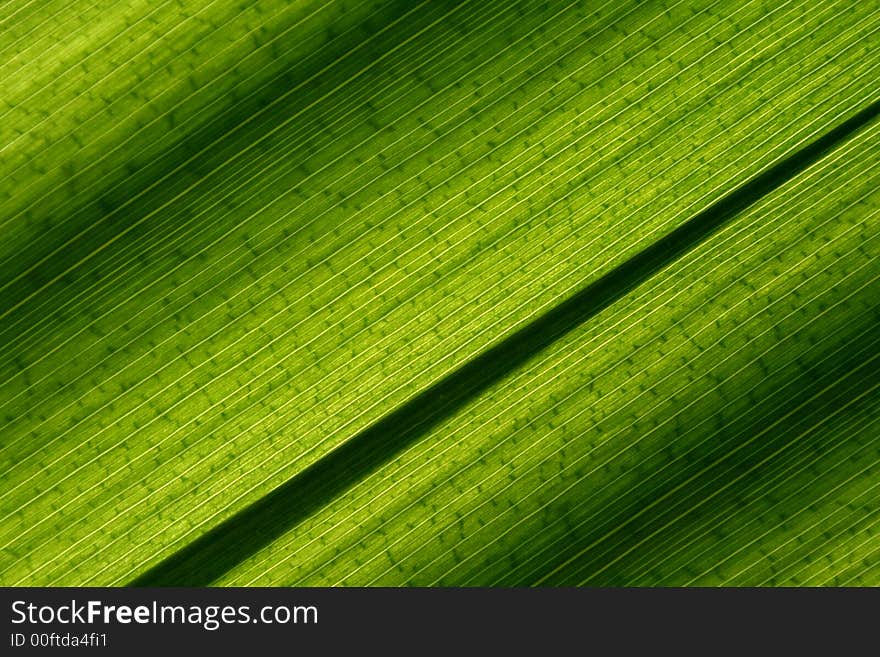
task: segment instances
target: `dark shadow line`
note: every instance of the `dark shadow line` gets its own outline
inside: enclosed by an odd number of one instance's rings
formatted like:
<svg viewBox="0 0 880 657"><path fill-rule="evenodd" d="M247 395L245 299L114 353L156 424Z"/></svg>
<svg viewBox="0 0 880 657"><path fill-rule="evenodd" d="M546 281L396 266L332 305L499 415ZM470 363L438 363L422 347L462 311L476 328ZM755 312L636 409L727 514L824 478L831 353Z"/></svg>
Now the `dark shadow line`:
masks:
<svg viewBox="0 0 880 657"><path fill-rule="evenodd" d="M755 177L566 300L423 391L275 489L135 578L129 586L207 586L424 436L434 426L457 411L476 396L519 367L563 335L576 328L714 234L724 223L804 170L880 114L880 100L795 153Z"/></svg>

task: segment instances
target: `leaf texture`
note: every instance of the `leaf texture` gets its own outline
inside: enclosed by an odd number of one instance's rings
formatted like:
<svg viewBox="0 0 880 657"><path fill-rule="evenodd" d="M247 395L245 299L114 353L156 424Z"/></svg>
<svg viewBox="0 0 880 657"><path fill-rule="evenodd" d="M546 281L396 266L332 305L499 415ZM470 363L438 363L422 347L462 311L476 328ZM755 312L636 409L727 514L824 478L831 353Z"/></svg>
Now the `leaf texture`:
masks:
<svg viewBox="0 0 880 657"><path fill-rule="evenodd" d="M490 2L30 2L19 0L0 9L0 390L0 581L5 584L700 585L878 584L878 311L878 136L880 15L871 4L838 1Z"/></svg>

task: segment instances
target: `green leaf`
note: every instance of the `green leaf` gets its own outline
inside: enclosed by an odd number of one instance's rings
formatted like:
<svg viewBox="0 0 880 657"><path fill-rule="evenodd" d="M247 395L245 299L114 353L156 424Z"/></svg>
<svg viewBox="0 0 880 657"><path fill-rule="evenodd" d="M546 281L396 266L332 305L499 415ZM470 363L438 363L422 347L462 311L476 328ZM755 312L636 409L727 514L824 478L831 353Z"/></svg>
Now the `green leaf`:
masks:
<svg viewBox="0 0 880 657"><path fill-rule="evenodd" d="M5 238L0 249L0 580L3 584L764 585L878 584L878 327L880 16L865 2L672 1L659 3L353 2L31 3L19 0L0 9L0 222Z"/></svg>

